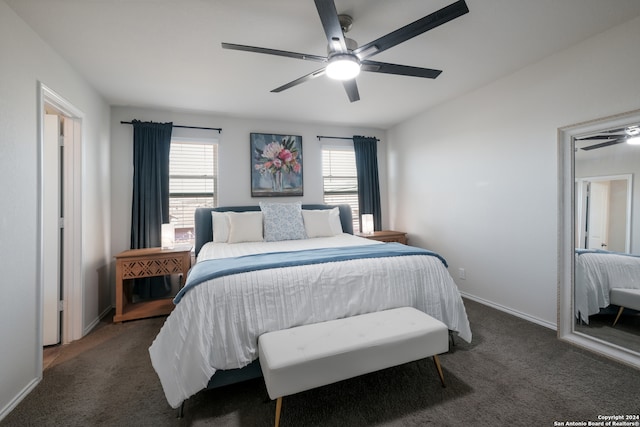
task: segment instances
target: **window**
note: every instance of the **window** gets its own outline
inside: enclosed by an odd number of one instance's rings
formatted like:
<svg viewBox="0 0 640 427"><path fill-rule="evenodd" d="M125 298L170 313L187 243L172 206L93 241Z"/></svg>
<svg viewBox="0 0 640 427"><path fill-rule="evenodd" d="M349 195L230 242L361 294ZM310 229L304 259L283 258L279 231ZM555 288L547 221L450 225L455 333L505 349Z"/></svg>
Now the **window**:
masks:
<svg viewBox="0 0 640 427"><path fill-rule="evenodd" d="M194 244L195 237L194 230L194 215L196 207L217 207L217 142L211 141L192 141L172 139L170 151L170 172L169 199L170 221L175 226L175 244Z"/></svg>
<svg viewBox="0 0 640 427"><path fill-rule="evenodd" d="M333 205L338 204L347 204L351 206L353 217L353 225L355 233L360 230L358 196L357 175L355 157L353 147L338 146L324 146L322 151L323 157L323 189L324 203Z"/></svg>

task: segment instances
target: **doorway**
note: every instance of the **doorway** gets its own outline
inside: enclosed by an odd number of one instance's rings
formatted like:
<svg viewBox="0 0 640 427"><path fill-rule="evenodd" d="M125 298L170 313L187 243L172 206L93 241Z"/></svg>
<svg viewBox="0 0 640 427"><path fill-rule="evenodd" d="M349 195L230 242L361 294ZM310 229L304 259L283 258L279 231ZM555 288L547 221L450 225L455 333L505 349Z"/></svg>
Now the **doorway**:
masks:
<svg viewBox="0 0 640 427"><path fill-rule="evenodd" d="M599 249L616 252L630 253L630 217L632 190L631 174L622 175L576 178L576 248L587 249Z"/></svg>
<svg viewBox="0 0 640 427"><path fill-rule="evenodd" d="M82 139L82 113L71 104L44 85L40 83L39 181L39 269L38 276L40 284L40 324L39 334L42 347L67 343L81 337L82 327L81 246L81 160L80 151Z"/></svg>
<svg viewBox="0 0 640 427"><path fill-rule="evenodd" d="M43 184L43 228L42 243L44 252L43 267L43 343L44 347L55 345L60 343L61 312L63 308L60 303L62 299L62 285L64 281L64 236L65 192L63 191L65 183L65 150L68 146L64 140L68 125L65 117L56 113L49 105L45 105L45 114L43 140L43 160L42 164Z"/></svg>

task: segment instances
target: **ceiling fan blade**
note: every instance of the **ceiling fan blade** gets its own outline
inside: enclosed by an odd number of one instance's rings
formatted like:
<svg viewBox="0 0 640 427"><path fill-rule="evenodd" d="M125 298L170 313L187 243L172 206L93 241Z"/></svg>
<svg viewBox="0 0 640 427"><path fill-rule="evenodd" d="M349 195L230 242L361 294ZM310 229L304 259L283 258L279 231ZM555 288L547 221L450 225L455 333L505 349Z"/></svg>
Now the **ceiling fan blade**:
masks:
<svg viewBox="0 0 640 427"><path fill-rule="evenodd" d="M347 49L341 25L340 24L337 11L333 0L315 0L316 7L331 51L347 53Z"/></svg>
<svg viewBox="0 0 640 427"><path fill-rule="evenodd" d="M361 60L384 51L401 43L452 20L469 12L469 10L464 0L459 0L454 3L386 35L362 46L353 51Z"/></svg>
<svg viewBox="0 0 640 427"><path fill-rule="evenodd" d="M350 101L352 103L357 101L360 100L359 92L355 78L354 79L348 80L343 81L343 85L346 91Z"/></svg>
<svg viewBox="0 0 640 427"><path fill-rule="evenodd" d="M325 72L325 68L322 68L297 79L270 91L274 93L278 93L290 88L298 85L307 81L309 81L323 75Z"/></svg>
<svg viewBox="0 0 640 427"><path fill-rule="evenodd" d="M624 128L619 128L606 130L602 130L575 138L575 140L580 141L592 140L603 139L611 139L616 138L627 135L627 127L622 127Z"/></svg>
<svg viewBox="0 0 640 427"><path fill-rule="evenodd" d="M628 127L624 127L622 128L612 129L604 131L600 131L600 133L619 134L624 135L627 128Z"/></svg>
<svg viewBox="0 0 640 427"><path fill-rule="evenodd" d="M610 140L616 138L617 135L594 135L592 136L579 138L575 138L577 142L578 141L582 141L601 140Z"/></svg>
<svg viewBox="0 0 640 427"><path fill-rule="evenodd" d="M322 56L299 53L259 47L250 46L228 43L222 42L222 48L226 49L243 51L266 54L286 57L325 63L323 62L327 62L327 58Z"/></svg>
<svg viewBox="0 0 640 427"><path fill-rule="evenodd" d="M620 138L615 140L611 141L604 142L581 148L583 150L587 151L599 148L601 148L622 143L626 141L626 138Z"/></svg>
<svg viewBox="0 0 640 427"><path fill-rule="evenodd" d="M373 61L365 60L361 62L361 70L364 71L389 74L428 78L434 79L441 74L442 70L416 67Z"/></svg>

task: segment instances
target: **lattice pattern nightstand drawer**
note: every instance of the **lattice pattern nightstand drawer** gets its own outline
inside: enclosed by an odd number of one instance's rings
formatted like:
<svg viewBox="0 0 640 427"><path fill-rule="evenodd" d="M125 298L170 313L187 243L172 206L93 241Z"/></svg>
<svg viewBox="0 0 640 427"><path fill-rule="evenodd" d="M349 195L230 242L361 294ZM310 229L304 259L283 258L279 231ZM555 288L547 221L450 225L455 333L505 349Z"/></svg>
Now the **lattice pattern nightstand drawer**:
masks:
<svg viewBox="0 0 640 427"><path fill-rule="evenodd" d="M183 271L182 259L174 257L164 259L123 262L122 269L123 279L148 277L182 273Z"/></svg>

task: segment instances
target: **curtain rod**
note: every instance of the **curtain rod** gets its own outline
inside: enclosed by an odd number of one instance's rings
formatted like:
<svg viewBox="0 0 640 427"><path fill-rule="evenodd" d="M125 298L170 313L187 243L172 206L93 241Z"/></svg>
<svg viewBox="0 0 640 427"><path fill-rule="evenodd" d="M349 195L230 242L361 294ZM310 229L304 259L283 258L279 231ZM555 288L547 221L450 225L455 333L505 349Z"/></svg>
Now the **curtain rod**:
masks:
<svg viewBox="0 0 640 427"><path fill-rule="evenodd" d="M323 139L340 139L349 140L353 140L353 138L351 137L345 137L327 136L319 135L317 136L318 140ZM375 137L376 141L380 141L377 137L376 139Z"/></svg>
<svg viewBox="0 0 640 427"><path fill-rule="evenodd" d="M173 125L173 127L180 128L196 129L207 130L214 130L219 132L217 133L221 133L221 128L201 127L193 126ZM134 124L131 122L122 121L119 123L124 124Z"/></svg>

